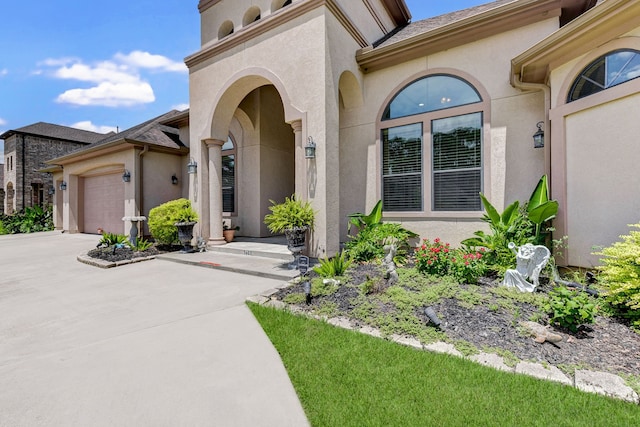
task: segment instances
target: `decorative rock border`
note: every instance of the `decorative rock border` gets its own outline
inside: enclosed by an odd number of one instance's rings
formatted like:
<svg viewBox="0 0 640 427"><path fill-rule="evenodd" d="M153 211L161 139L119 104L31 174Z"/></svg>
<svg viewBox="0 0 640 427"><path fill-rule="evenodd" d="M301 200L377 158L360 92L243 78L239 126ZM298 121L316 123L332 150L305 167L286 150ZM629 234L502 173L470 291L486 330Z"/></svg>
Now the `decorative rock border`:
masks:
<svg viewBox="0 0 640 427"><path fill-rule="evenodd" d="M396 343L418 349L460 357L502 371L527 375L546 380L554 381L577 388L582 391L596 393L640 405L640 396L630 387L626 385L624 379L614 374L581 370L576 370L574 378L570 378L555 366L521 361L514 367L507 366L502 357L496 354L482 352L465 358L452 344L443 342L430 343L425 345L413 337L393 335L388 339ZM247 298L246 301L282 310L288 310L295 314L301 314L315 319L324 321L334 326L345 329L354 330L378 338L382 338L382 332L370 326L356 326L348 317L330 317L310 315L297 307L271 297L281 289L291 286L290 282L284 285Z"/></svg>
<svg viewBox="0 0 640 427"><path fill-rule="evenodd" d="M149 260L155 259L156 255L149 256L145 257L139 257L133 258L129 260L125 260L114 262L93 258L87 255L87 253L84 253L77 256L78 261L89 265L105 269L110 268L116 267Z"/></svg>

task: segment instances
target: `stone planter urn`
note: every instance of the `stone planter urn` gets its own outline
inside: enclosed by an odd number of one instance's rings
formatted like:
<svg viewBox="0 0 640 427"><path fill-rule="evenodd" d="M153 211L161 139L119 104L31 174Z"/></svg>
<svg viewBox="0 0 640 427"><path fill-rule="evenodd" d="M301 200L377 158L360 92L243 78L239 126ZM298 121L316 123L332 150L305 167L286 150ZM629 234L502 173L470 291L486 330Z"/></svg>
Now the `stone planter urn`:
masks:
<svg viewBox="0 0 640 427"><path fill-rule="evenodd" d="M287 242L287 246L288 250L290 250L294 257L294 262L290 266L290 268L297 268L297 261L298 257L305 247L306 241L306 233L309 227L306 226L302 227L297 227L290 229L285 229L284 232Z"/></svg>
<svg viewBox="0 0 640 427"><path fill-rule="evenodd" d="M179 252L184 253L193 253L194 251L191 242L193 238L193 228L197 222L179 222L174 224L178 230L178 236L179 240L183 246L183 249Z"/></svg>

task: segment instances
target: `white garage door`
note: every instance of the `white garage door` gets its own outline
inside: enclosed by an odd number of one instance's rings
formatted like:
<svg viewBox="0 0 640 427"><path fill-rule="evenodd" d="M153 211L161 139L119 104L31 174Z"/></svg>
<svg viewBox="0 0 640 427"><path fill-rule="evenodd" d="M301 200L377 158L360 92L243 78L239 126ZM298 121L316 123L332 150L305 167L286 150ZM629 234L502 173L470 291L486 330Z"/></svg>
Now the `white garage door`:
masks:
<svg viewBox="0 0 640 427"><path fill-rule="evenodd" d="M98 234L98 228L102 228L106 232L123 234L124 226L122 219L124 215L124 185L121 177L121 173L90 177L85 177L83 186L84 192L84 228L83 232L93 234Z"/></svg>

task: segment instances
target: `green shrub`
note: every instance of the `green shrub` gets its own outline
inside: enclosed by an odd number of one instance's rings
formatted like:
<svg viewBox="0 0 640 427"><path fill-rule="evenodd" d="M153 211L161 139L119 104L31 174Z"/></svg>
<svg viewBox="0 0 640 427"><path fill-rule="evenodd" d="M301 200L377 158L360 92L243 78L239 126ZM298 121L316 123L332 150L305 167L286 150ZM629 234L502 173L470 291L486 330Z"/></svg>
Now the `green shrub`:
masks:
<svg viewBox="0 0 640 427"><path fill-rule="evenodd" d="M621 236L622 241L616 242L612 245L595 254L602 256L603 265L598 267L600 274L598 278L605 291L604 296L606 301L617 315L630 319L636 328L640 328L640 231L631 230L629 234ZM634 224L629 227L640 228L640 224Z"/></svg>
<svg viewBox="0 0 640 427"><path fill-rule="evenodd" d="M343 276L345 272L349 267L351 265L352 261L345 256L346 254L344 250L337 255L330 259L324 258L319 260L319 265L312 269L322 277L330 278L339 276Z"/></svg>
<svg viewBox="0 0 640 427"><path fill-rule="evenodd" d="M132 245L127 239L126 243L131 249L138 252L142 252L145 251L153 246L153 244L147 240L143 239L136 239L136 245Z"/></svg>
<svg viewBox="0 0 640 427"><path fill-rule="evenodd" d="M101 241L100 239L99 244L100 245L112 246L118 244L123 244L127 243L127 238L125 235L121 234L105 232L102 235Z"/></svg>
<svg viewBox="0 0 640 427"><path fill-rule="evenodd" d="M284 202L280 203L276 203L273 199L269 201L273 204L268 209L272 212L264 217L264 222L272 233L281 233L288 229L301 228L306 226L313 231L314 225L315 213L309 202L299 200L293 195L290 197L286 197Z"/></svg>
<svg viewBox="0 0 640 427"><path fill-rule="evenodd" d="M346 242L345 248L349 257L354 261L363 262L384 258L384 247L385 241L391 239L395 241L398 248L398 257L402 257L409 246L408 240L416 234L407 230L397 223L379 223L373 226L368 226L363 228L354 236L349 236L350 240Z"/></svg>
<svg viewBox="0 0 640 427"><path fill-rule="evenodd" d="M558 287L549 293L549 300L544 308L550 315L550 323L560 325L576 333L579 325L593 323L596 312L596 305L587 293L569 289L565 287Z"/></svg>
<svg viewBox="0 0 640 427"><path fill-rule="evenodd" d="M157 243L168 244L179 243L177 229L174 223L181 222L194 222L198 221L198 215L192 208L190 200L183 198L169 201L150 210L148 224L150 233Z"/></svg>
<svg viewBox="0 0 640 427"><path fill-rule="evenodd" d="M10 215L3 215L0 220L3 224L1 228L5 231L0 230L0 234L7 234L28 233L44 231L49 231L54 229L53 218L53 214L52 205L45 208L36 205L32 207L27 207L21 211Z"/></svg>

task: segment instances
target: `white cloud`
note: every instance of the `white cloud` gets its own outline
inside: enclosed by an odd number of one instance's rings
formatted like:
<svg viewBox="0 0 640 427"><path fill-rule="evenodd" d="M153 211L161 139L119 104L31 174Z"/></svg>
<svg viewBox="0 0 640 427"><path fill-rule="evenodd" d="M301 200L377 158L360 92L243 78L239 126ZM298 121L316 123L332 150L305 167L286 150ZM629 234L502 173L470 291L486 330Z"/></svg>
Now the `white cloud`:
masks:
<svg viewBox="0 0 640 427"><path fill-rule="evenodd" d="M4 68L5 69L0 69L0 77L2 77L8 75L9 72L8 69Z"/></svg>
<svg viewBox="0 0 640 427"><path fill-rule="evenodd" d="M114 126L101 126L95 125L90 121L81 121L74 124L70 125L70 127L93 132L102 133L117 132L118 128Z"/></svg>
<svg viewBox="0 0 640 427"><path fill-rule="evenodd" d="M173 110L182 111L186 110L190 108L190 105L186 103L182 103L184 104L178 104L171 107Z"/></svg>
<svg viewBox="0 0 640 427"><path fill-rule="evenodd" d="M68 103L76 105L89 106L106 106L110 107L131 106L143 103L149 103L155 101L155 96L151 87L148 83L140 81L133 83L118 83L104 82L94 87L86 89L70 89L58 96L55 102L62 103Z"/></svg>
<svg viewBox="0 0 640 427"><path fill-rule="evenodd" d="M128 54L117 53L112 60L103 61L92 64L87 64L76 58L47 59L38 65L55 69L47 73L58 79L81 81L95 86L86 88L76 88L68 90L58 96L55 102L86 106L106 106L111 107L130 106L154 102L155 96L152 87L141 75L141 70L153 70L161 72L186 72L187 68L183 63L175 62L164 56L151 54L147 52L135 51Z"/></svg>
<svg viewBox="0 0 640 427"><path fill-rule="evenodd" d="M9 123L6 120L0 117L0 126L5 126Z"/></svg>
<svg viewBox="0 0 640 427"><path fill-rule="evenodd" d="M97 83L107 82L116 83L134 83L140 81L140 77L135 73L125 68L110 62L102 62L93 67L84 64L78 63L68 66L64 66L55 71L54 76L63 79L69 79Z"/></svg>
<svg viewBox="0 0 640 427"><path fill-rule="evenodd" d="M118 61L136 68L158 69L163 71L172 72L187 72L188 70L185 64L181 62L175 62L164 56L151 54L147 52L139 51L134 51L126 55L121 53L117 53L114 58Z"/></svg>

